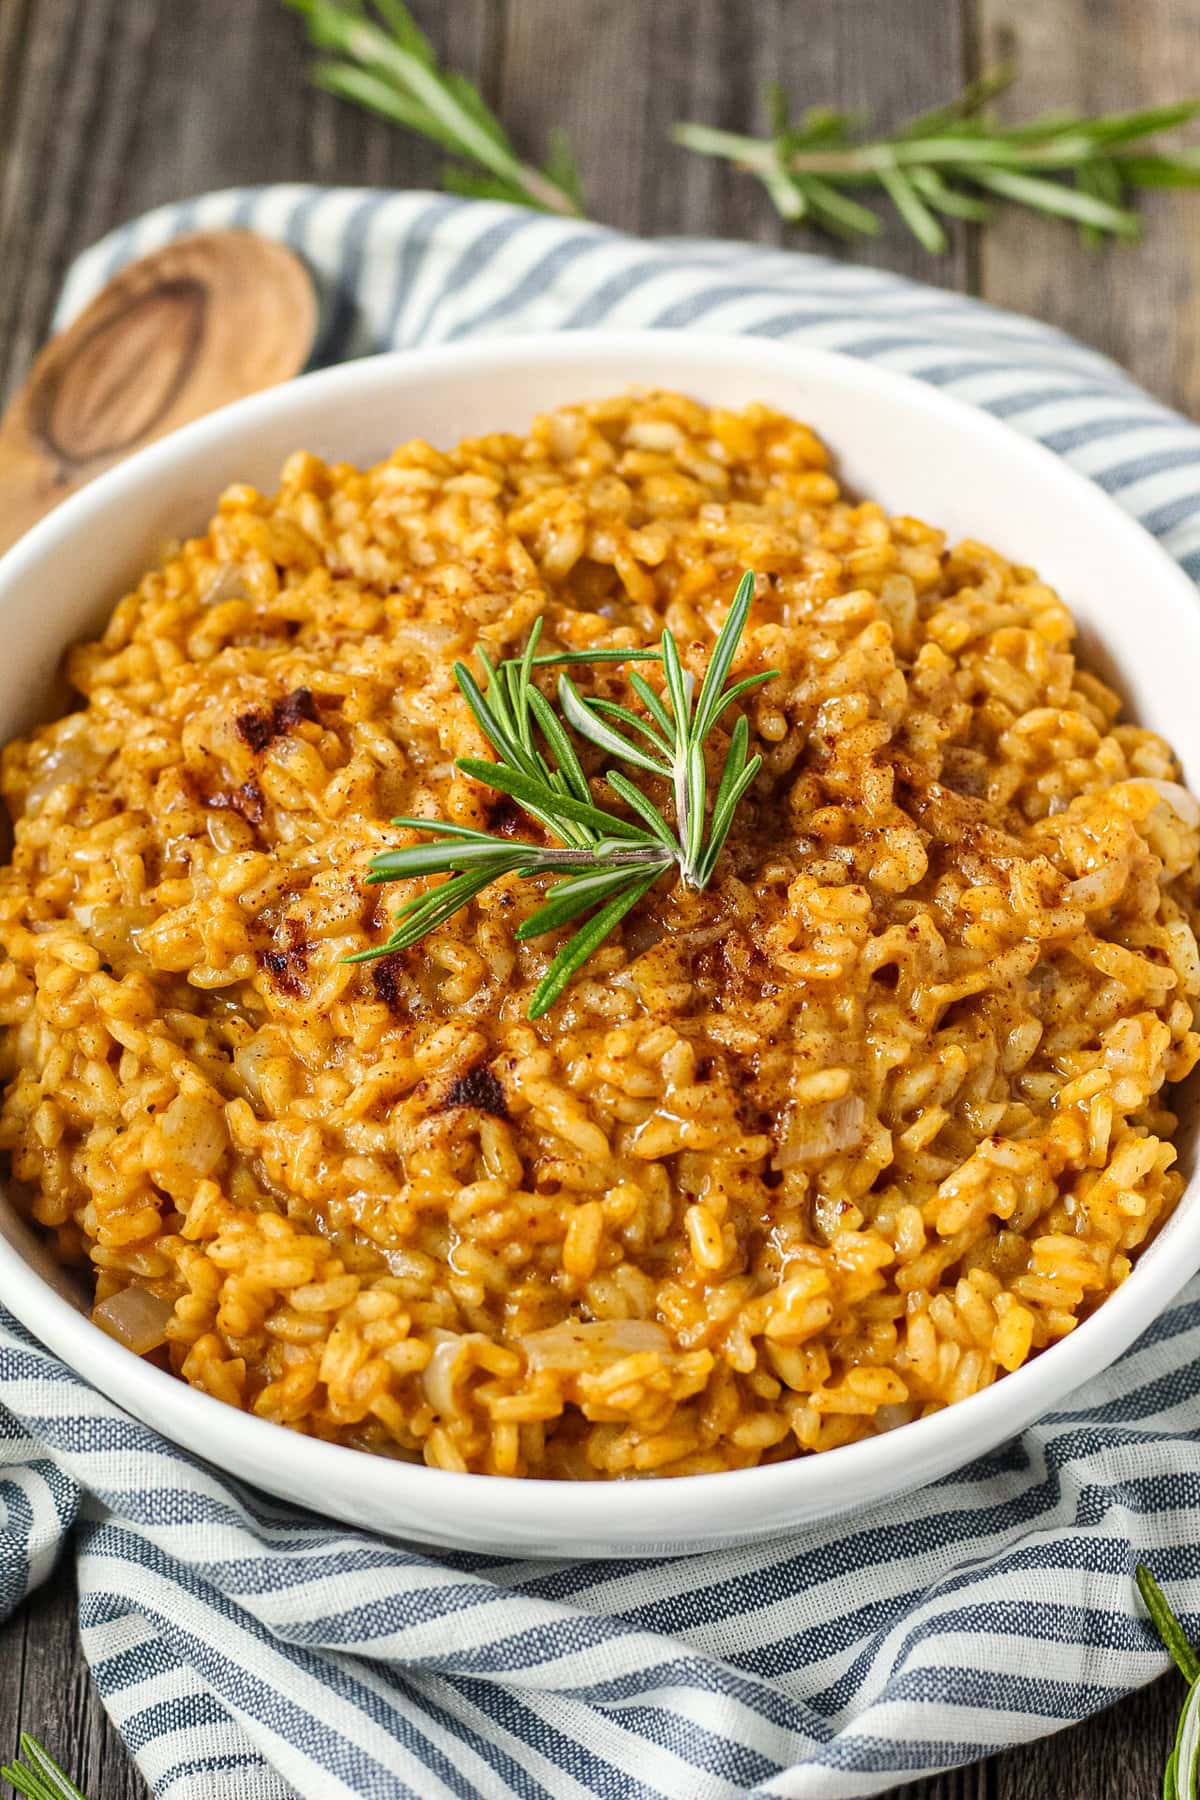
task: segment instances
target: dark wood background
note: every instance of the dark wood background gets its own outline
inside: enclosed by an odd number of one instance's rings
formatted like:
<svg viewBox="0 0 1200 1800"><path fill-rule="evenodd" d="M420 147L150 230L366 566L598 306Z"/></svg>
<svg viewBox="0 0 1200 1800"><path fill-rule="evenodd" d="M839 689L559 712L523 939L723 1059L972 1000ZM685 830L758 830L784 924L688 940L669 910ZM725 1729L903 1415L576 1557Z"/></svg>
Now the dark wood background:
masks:
<svg viewBox="0 0 1200 1800"><path fill-rule="evenodd" d="M644 234L698 232L780 242L783 228L757 186L666 141L670 122L693 117L739 130L759 121L761 83L780 78L799 102L870 108L886 122L946 99L967 79L1015 53L1024 71L1015 105L1024 114L1070 105L1100 110L1152 104L1200 91L1200 0L417 0L415 10L446 59L477 78L523 148L540 150L549 126L566 126L578 152L594 217ZM300 21L276 0L0 0L0 398L13 391L46 333L56 294L72 257L111 226L156 204L227 184L293 179L409 187L436 183L439 154L397 130L305 88ZM931 259L895 226L854 255L1048 319L1119 359L1157 396L1200 413L1200 197L1160 195L1146 203L1144 241L1136 248L1087 253L1068 227L1014 213L980 234L963 231L945 257ZM93 1800L131 1800L146 1793L93 1693L77 1643L71 1572L67 1566L0 1630L0 1760L25 1728L53 1748ZM1172 1676L1083 1726L978 1767L902 1790L905 1800L1145 1800L1158 1793L1183 1686Z"/></svg>

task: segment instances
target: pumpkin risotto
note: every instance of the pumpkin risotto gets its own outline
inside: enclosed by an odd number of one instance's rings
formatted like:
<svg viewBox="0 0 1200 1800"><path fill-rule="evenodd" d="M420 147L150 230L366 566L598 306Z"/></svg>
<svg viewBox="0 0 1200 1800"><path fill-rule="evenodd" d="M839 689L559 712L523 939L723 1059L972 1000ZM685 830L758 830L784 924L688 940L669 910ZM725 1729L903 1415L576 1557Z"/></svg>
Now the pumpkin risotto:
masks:
<svg viewBox="0 0 1200 1800"><path fill-rule="evenodd" d="M414 441L367 473L295 454L274 497L231 487L206 535L171 551L68 663L80 707L4 752L1 783L16 825L12 865L0 871L0 1017L6 1082L0 1136L32 1217L93 1272L97 1323L219 1399L316 1436L448 1469L582 1479L728 1469L831 1448L967 1397L1069 1331L1119 1283L1180 1195L1166 1089L1196 1063L1198 809L1161 738L1120 720L1117 697L1073 658L1073 620L1052 590L990 549L842 496L814 434L763 405L732 414L656 392L572 407L446 453ZM745 566L759 578L734 675L781 671L744 703L761 769L708 891L659 882L535 1024L525 1009L562 936L517 942L544 884L508 875L415 947L360 967L343 958L386 939L391 911L422 885L367 886L370 857L416 837L388 823L399 812L531 835L513 804L455 772L454 758L488 752L451 672L454 658L515 656L543 612L546 648L653 645L666 621L699 674ZM626 667L580 669L585 690L628 701ZM732 714L708 748L718 772ZM602 804L617 803L584 746Z"/></svg>

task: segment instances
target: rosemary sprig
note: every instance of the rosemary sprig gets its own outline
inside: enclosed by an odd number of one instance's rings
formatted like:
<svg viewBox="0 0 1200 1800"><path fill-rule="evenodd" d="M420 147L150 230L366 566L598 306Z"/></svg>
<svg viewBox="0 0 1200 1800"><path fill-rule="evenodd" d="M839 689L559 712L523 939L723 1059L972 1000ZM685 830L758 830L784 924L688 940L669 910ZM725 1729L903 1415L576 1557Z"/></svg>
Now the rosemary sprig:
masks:
<svg viewBox="0 0 1200 1800"><path fill-rule="evenodd" d="M994 197L1077 222L1091 242L1108 235L1129 239L1138 236L1138 218L1127 203L1135 189L1200 185L1200 147L1171 151L1134 149L1147 138L1200 115L1200 99L1090 119L1066 112L1021 125L1000 125L987 111L990 102L1010 85L1015 75L1009 68L971 85L950 105L919 115L888 136L863 136L866 120L821 106L792 121L788 99L777 84L767 90L770 133L763 139L695 123L676 124L673 141L701 154L726 160L761 179L779 213L790 222L806 220L843 239L879 233L880 215L844 190L864 186L880 187L910 231L931 254L944 250L948 241L940 216L987 222Z"/></svg>
<svg viewBox="0 0 1200 1800"><path fill-rule="evenodd" d="M362 0L284 0L306 18L309 38L319 49L337 53L313 63L310 76L316 85L377 113L433 141L471 167L450 164L442 174L445 186L467 196L505 200L568 216L582 216L584 209L577 170L568 141L561 133L552 133L546 165L541 170L521 157L476 85L459 73L439 68L434 49L402 0L374 0L375 18Z"/></svg>
<svg viewBox="0 0 1200 1800"><path fill-rule="evenodd" d="M1172 1750L1164 1771L1163 1800L1197 1800L1200 1795L1200 1657L1187 1639L1182 1627L1149 1569L1141 1563L1135 1569L1135 1579L1150 1618L1164 1646L1187 1683L1189 1690L1182 1709Z"/></svg>
<svg viewBox="0 0 1200 1800"><path fill-rule="evenodd" d="M788 222L806 222L844 239L875 235L883 228L879 214L847 189L880 188L913 235L933 254L946 249L945 218L986 224L998 199L1076 223L1088 243L1138 236L1138 219L1129 202L1139 189L1200 186L1200 145L1171 151L1145 145L1146 139L1200 116L1200 99L1091 118L1064 111L1020 125L1001 125L987 108L1016 78L1011 66L971 84L951 103L916 116L888 135L867 136L868 119L822 106L793 121L785 92L777 82L766 87L770 132L761 138L691 122L676 123L671 136L684 148L726 161L761 180L778 212ZM460 73L439 68L433 47L400 0L360 0L283 0L305 16L311 42L331 54L314 62L314 83L431 140L460 159L443 172L445 186L463 195L499 199L573 217L586 216L578 171L567 135L554 131L541 169L522 158L476 85Z"/></svg>
<svg viewBox="0 0 1200 1800"><path fill-rule="evenodd" d="M558 843L540 846L443 821L401 816L392 823L435 840L378 854L367 880L378 883L444 873L451 879L410 899L397 913L387 942L345 958L360 963L407 948L444 923L491 883L507 874L562 876L515 934L523 942L588 917L561 948L531 996L529 1018L542 1016L607 935L665 873L674 867L685 886L700 890L710 882L740 802L761 768L761 756L748 757L749 727L743 713L733 728L712 809L708 813L704 744L729 707L778 671L761 673L730 684L728 680L755 590L753 572L744 574L717 639L698 695L669 628L663 630L660 650L596 650L537 655L543 620L536 620L523 656L494 665L479 651L487 682L486 692L463 663L454 665L459 687L498 760L459 759L456 767L468 777L511 798ZM559 666L558 697L562 715L580 735L632 767L670 782L674 800L674 829L647 794L618 769L608 769L605 779L636 821L597 806L570 734L533 680L534 669ZM662 660L665 700L635 671L629 680L646 714L579 692L562 665Z"/></svg>
<svg viewBox="0 0 1200 1800"><path fill-rule="evenodd" d="M86 1800L85 1796L37 1740L27 1733L22 1733L19 1740L20 1760L0 1766L0 1779L9 1783L24 1800Z"/></svg>

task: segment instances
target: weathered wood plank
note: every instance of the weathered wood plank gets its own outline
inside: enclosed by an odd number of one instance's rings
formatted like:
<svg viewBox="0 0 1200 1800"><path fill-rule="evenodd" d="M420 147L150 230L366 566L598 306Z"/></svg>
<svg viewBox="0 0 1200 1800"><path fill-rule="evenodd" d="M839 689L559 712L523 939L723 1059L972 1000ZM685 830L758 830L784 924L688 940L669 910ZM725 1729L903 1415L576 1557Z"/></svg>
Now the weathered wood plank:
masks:
<svg viewBox="0 0 1200 1800"><path fill-rule="evenodd" d="M1014 212L1002 213L981 237L982 292L993 302L1051 320L1125 364L1155 394L1194 415L1200 412L1200 319L1195 302L1200 281L1200 197L1170 191L1144 195L1139 207L1145 226L1141 245L1089 251L1063 223ZM1061 0L1030 6L1023 0L980 0L982 54L989 67L1015 57L1021 70L1019 86L1005 104L1013 117L1072 107L1100 111L1142 108L1194 95L1200 87L1200 18L1189 0Z"/></svg>
<svg viewBox="0 0 1200 1800"><path fill-rule="evenodd" d="M567 122L583 172L592 213L607 223L649 235L683 233L733 236L830 252L838 248L816 233L785 229L758 183L726 166L671 145L671 124L692 118L731 129L761 131L766 128L763 88L768 81L782 81L798 109L835 98L849 110L866 110L891 124L956 92L966 73L970 34L959 0L872 0L870 5L833 0L739 0L657 0L651 9L634 0L589 0L586 8L553 0L509 0L501 90L505 120L527 150L540 146L551 126ZM855 258L961 288L966 285L968 250L964 233L945 257L928 258L886 208L880 208L885 227L879 238L854 245Z"/></svg>
<svg viewBox="0 0 1200 1800"><path fill-rule="evenodd" d="M895 1790L895 1800L996 1800L995 1773L997 1759L988 1762L949 1772L932 1780L911 1784ZM1054 1790L1055 1800L1059 1800L1058 1791Z"/></svg>
<svg viewBox="0 0 1200 1800"><path fill-rule="evenodd" d="M24 1653L27 1622L32 1607L26 1606L20 1608L6 1620L0 1623L0 1762L16 1751L19 1728L31 1729L24 1722L27 1715L23 1705Z"/></svg>
<svg viewBox="0 0 1200 1800"><path fill-rule="evenodd" d="M1116 1706L1048 1740L1033 1744L995 1760L996 1786L991 1800L1090 1800L1147 1800L1161 1791L1163 1769L1172 1744L1185 1690L1181 1677L1171 1674Z"/></svg>
<svg viewBox="0 0 1200 1800"><path fill-rule="evenodd" d="M92 1685L79 1646L76 1627L74 1578L68 1562L60 1567L19 1613L0 1627L0 1760L15 1752L20 1731L27 1731L45 1745L93 1800L146 1800L147 1788L107 1717Z"/></svg>

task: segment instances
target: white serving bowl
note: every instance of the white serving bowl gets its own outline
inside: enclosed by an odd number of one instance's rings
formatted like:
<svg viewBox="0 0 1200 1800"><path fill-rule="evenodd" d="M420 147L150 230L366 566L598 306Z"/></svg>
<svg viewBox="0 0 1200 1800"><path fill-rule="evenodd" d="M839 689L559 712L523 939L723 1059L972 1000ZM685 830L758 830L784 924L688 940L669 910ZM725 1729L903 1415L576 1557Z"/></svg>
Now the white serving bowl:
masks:
<svg viewBox="0 0 1200 1800"><path fill-rule="evenodd" d="M320 372L227 408L141 452L56 510L0 561L0 743L50 713L63 648L93 629L167 539L201 529L224 485L243 479L271 491L282 460L297 447L365 464L415 435L445 446L485 430L522 428L537 410L638 385L667 386L728 407L764 399L812 424L830 442L849 487L1035 566L1073 608L1094 666L1114 670L1134 716L1163 733L1179 753L1193 787L1200 785L1200 607L1190 582L1135 521L1046 450L935 389L839 355L762 341L659 332L636 334L552 334L389 355ZM1200 1266L1200 1195L1193 1180L1174 1215L1123 1286L1070 1336L981 1394L883 1437L760 1469L668 1480L568 1484L455 1474L390 1461L302 1437L224 1406L130 1354L98 1330L6 1200L0 1197L0 1300L53 1351L120 1406L220 1469L315 1511L399 1537L475 1550L544 1556L669 1555L746 1541L901 1495L993 1448L1055 1405L1124 1350ZM1187 1167L1195 1120L1181 1125Z"/></svg>

